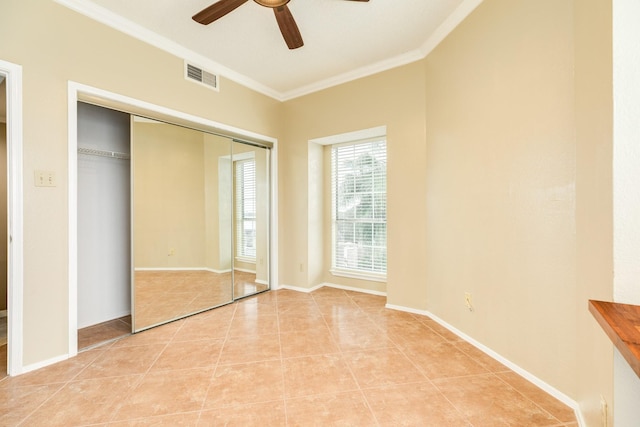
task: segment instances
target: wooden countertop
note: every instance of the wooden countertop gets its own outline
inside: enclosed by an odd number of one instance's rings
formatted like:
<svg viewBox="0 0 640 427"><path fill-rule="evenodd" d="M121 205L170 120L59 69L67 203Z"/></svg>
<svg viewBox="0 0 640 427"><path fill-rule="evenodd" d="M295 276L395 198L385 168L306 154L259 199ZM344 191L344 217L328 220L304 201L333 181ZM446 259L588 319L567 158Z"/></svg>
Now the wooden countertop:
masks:
<svg viewBox="0 0 640 427"><path fill-rule="evenodd" d="M598 322L608 336L635 372L640 378L640 306L599 301L593 300L589 300L589 310Z"/></svg>

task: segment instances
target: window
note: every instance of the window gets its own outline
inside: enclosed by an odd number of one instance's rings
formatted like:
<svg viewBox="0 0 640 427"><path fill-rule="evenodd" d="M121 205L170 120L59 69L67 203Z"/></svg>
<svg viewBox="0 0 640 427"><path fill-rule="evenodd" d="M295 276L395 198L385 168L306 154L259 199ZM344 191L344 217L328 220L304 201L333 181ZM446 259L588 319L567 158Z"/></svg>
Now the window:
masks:
<svg viewBox="0 0 640 427"><path fill-rule="evenodd" d="M332 216L333 236L332 253L332 272L340 274L340 272L353 273L371 278L382 278L386 276L387 260L386 237L386 139L376 139L371 141L337 145L333 146L331 156Z"/></svg>
<svg viewBox="0 0 640 427"><path fill-rule="evenodd" d="M236 256L251 261L255 261L256 255L256 173L255 168L256 164L254 159L247 159L234 161L235 195L236 211Z"/></svg>

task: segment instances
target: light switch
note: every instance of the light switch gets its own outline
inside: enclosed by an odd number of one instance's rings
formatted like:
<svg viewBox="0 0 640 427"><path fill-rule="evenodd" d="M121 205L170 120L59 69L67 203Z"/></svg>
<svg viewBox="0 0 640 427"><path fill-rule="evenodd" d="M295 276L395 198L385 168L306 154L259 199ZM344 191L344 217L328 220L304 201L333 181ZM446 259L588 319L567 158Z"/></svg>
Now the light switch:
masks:
<svg viewBox="0 0 640 427"><path fill-rule="evenodd" d="M51 171L36 170L34 174L35 176L35 186L40 187L54 187L57 185L55 172Z"/></svg>

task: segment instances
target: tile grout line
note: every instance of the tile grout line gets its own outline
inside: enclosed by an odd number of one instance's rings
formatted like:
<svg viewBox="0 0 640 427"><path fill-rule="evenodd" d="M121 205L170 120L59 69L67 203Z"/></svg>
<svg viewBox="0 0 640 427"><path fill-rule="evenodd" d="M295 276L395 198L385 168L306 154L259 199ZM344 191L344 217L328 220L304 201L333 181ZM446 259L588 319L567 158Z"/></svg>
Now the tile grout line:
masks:
<svg viewBox="0 0 640 427"><path fill-rule="evenodd" d="M508 387L513 390L520 395L525 399L553 418L555 420L559 423L551 425L554 426L567 424L559 419L544 408L535 401L531 399L517 388L509 383L498 375L494 373L494 376Z"/></svg>
<svg viewBox="0 0 640 427"><path fill-rule="evenodd" d="M227 327L227 329L222 345L219 350L218 357L214 366L203 400L201 404L198 416L197 425L199 425L206 402L208 396L212 385L215 380L218 369L220 365L220 361L225 347L230 337L231 327L236 316L237 308L237 301L233 301L232 303L222 307L234 306L232 315Z"/></svg>
<svg viewBox="0 0 640 427"><path fill-rule="evenodd" d="M139 376L139 377L131 387L129 390L116 406L111 415L111 416L106 424L110 424L116 420L114 420L128 399L140 385L144 380L151 369L169 345L169 344L175 336L184 326L184 321L180 326L168 339L164 346L149 365L145 372L141 374L135 374Z"/></svg>
<svg viewBox="0 0 640 427"><path fill-rule="evenodd" d="M377 426L381 425L379 420L372 408L372 407L364 392L362 387L349 363L345 360L344 356L344 352L340 346L336 343L341 355L341 359L346 366L350 373L357 386L358 390L366 405L369 412ZM353 298L349 294L345 292L345 294L361 311L361 308ZM324 316L322 316L323 320L328 328L329 326ZM333 334L330 327L329 329L333 340L334 339Z"/></svg>

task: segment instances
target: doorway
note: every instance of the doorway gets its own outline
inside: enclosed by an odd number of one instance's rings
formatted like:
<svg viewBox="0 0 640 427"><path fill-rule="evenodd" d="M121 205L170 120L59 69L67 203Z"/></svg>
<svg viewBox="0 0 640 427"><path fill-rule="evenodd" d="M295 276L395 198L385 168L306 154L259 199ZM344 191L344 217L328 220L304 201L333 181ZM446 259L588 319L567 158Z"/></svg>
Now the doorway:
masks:
<svg viewBox="0 0 640 427"><path fill-rule="evenodd" d="M7 242L7 184L7 158L6 154L7 150L6 119L6 80L4 74L0 74L0 242ZM8 281L7 280L7 245L0 245L0 378L6 376L8 371L7 360L7 339L8 335L7 312Z"/></svg>
<svg viewBox="0 0 640 427"><path fill-rule="evenodd" d="M5 269L2 274L6 280L6 317L7 341L0 364L7 368L0 371L12 376L20 374L24 371L22 358L23 350L22 340L23 322L22 310L23 304L23 196L22 135L22 67L16 64L0 60L0 75L4 88L4 93L0 100L0 107L3 111L4 120L3 133L4 139L3 178L4 193L2 207L4 215L3 238L6 254Z"/></svg>

